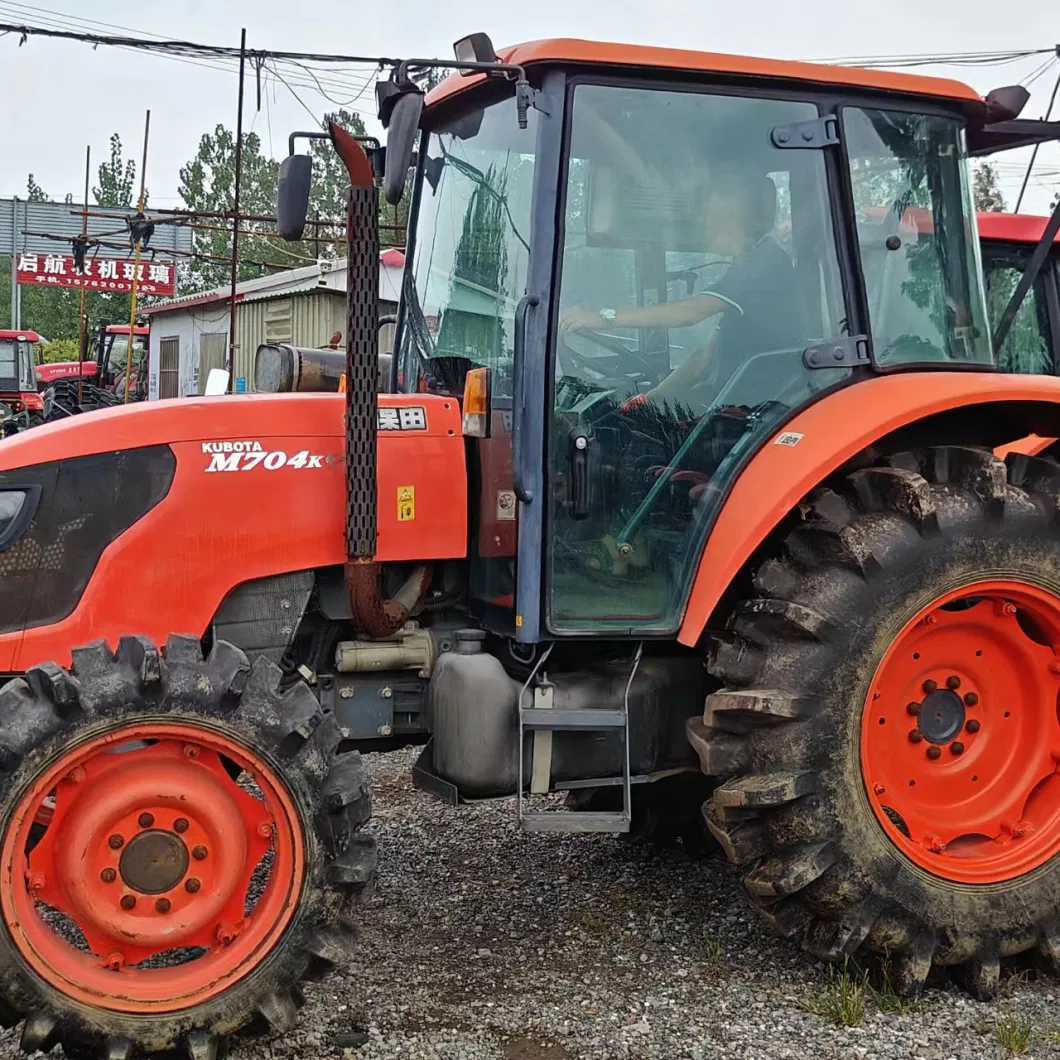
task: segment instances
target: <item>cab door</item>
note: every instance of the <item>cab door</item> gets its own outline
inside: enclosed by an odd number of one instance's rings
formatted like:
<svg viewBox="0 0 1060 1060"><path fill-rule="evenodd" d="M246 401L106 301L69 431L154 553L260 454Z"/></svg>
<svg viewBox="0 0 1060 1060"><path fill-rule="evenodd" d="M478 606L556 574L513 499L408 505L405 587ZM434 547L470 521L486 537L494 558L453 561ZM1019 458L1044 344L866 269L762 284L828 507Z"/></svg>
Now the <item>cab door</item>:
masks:
<svg viewBox="0 0 1060 1060"><path fill-rule="evenodd" d="M742 463L794 410L850 377L858 340L850 335L832 216L825 144L794 151L785 144L826 128L817 102L616 83L576 84L572 96L551 376L547 468L549 479L545 612L548 631L556 635L665 635L676 631L706 533ZM845 352L839 364L808 354L825 345Z"/></svg>

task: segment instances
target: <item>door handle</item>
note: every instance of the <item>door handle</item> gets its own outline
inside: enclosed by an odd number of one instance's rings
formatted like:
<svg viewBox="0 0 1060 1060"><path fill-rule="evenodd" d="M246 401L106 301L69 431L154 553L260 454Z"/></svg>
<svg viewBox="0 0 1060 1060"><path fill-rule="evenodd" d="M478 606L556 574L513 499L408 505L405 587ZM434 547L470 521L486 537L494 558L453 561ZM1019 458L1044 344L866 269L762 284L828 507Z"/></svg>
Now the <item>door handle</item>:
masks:
<svg viewBox="0 0 1060 1060"><path fill-rule="evenodd" d="M591 506L591 482L589 472L589 450L591 438L582 428L575 428L569 434L570 487L569 507L571 516L576 519L583 519L589 517Z"/></svg>
<svg viewBox="0 0 1060 1060"><path fill-rule="evenodd" d="M540 297L534 294L525 294L516 307L514 322L514 347L515 375L513 393L513 465L514 493L523 504L531 504L535 495L528 485L530 478L528 470L529 455L524 441L526 379L528 371L525 349L526 318L529 309L540 305Z"/></svg>

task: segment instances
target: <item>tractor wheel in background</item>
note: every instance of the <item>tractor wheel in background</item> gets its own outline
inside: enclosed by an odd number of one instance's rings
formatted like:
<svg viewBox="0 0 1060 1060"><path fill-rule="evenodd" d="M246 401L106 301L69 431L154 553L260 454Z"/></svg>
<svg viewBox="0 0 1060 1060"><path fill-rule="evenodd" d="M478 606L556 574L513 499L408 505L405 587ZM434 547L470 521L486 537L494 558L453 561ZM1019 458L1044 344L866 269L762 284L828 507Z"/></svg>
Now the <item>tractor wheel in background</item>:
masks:
<svg viewBox="0 0 1060 1060"><path fill-rule="evenodd" d="M807 500L808 516L755 574L756 597L736 606L727 631L713 638L709 666L726 687L708 697L704 718L689 721L688 731L706 772L725 779L703 809L709 826L732 860L746 867L745 885L778 933L801 939L813 953L834 961L864 948L885 955L895 987L909 993L921 987L933 965L952 966L975 996L988 998L997 990L1000 958L1033 950L1055 969L1060 961L1060 534L1057 522L1060 466L1017 455L1006 464L977 448L942 447L889 459L888 465L855 472L832 490L820 489Z"/></svg>
<svg viewBox="0 0 1060 1060"><path fill-rule="evenodd" d="M127 637L114 655L101 642L75 651L70 672L48 663L0 689L0 1024L22 1024L21 1048L30 1053L60 1044L68 1056L114 1060L173 1052L194 1060L210 1060L223 1054L225 1037L242 1031L290 1030L302 1000L300 984L348 961L355 936L351 919L357 900L374 879L375 853L372 839L361 830L370 816L370 799L358 753L339 753L338 733L304 684L280 691L280 670L262 659L251 668L241 650L219 641L205 658L195 638L171 637L162 653L143 638Z"/></svg>

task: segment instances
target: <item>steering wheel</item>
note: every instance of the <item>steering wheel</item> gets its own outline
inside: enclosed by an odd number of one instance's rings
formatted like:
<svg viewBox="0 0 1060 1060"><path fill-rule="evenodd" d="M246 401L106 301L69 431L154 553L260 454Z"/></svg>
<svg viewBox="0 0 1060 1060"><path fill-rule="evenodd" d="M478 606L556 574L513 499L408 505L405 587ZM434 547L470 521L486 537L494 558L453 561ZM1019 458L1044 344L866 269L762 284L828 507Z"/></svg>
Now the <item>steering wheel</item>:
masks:
<svg viewBox="0 0 1060 1060"><path fill-rule="evenodd" d="M596 359L580 354L561 339L557 344L557 355L565 374L573 374L567 369L574 368L579 375L599 375L609 379L627 378L643 372L654 387L659 381L657 370L648 360L618 340L592 331L584 331L577 333L610 353L610 357Z"/></svg>

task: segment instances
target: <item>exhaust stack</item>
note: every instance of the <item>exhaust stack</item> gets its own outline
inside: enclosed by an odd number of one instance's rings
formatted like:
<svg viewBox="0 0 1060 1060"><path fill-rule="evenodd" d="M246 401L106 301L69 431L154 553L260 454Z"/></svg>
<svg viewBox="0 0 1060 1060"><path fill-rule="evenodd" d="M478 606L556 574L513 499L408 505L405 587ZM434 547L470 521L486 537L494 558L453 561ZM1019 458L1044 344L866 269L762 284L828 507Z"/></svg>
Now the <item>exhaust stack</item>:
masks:
<svg viewBox="0 0 1060 1060"><path fill-rule="evenodd" d="M412 609L430 583L430 569L419 566L393 600L384 598L381 588L381 569L375 561L377 538L377 426L379 237L378 220L379 197L369 160L360 144L334 123L330 127L331 139L351 179L347 220L346 470L347 489L345 585L354 622L371 637L390 637L404 626Z"/></svg>

